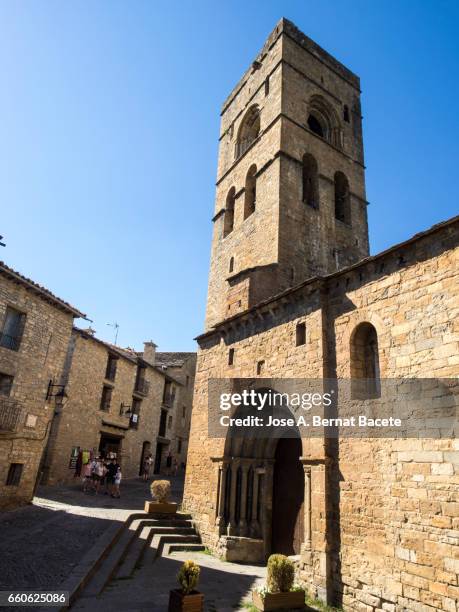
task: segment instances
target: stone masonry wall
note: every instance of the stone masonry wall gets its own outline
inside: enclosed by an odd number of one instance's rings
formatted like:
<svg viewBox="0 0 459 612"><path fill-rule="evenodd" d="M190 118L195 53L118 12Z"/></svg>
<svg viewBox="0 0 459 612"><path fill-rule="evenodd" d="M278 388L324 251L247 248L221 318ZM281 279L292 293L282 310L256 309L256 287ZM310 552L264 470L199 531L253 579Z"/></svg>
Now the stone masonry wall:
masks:
<svg viewBox="0 0 459 612"><path fill-rule="evenodd" d="M312 281L257 310L263 321L258 329L249 313L225 327L224 337L218 329L200 338L184 504L196 519L204 541L214 549L219 545L215 529L217 473L212 459L223 455L224 440L207 438L207 380L212 377L255 377L257 360L265 360L263 377L290 377L349 376L350 337L358 322L369 321L377 330L382 377L457 377L458 368L458 220L427 232L408 243L332 276ZM340 439L338 454L329 460L329 491L325 490L322 468L312 470L312 553L303 553L300 574L311 589L342 602L346 610L414 610L422 612L456 610L459 604L458 569L459 448L457 440L364 440ZM318 443L304 446L303 454L320 463L324 457L324 447ZM295 323L305 320L307 332L306 345L295 347ZM234 348L234 366L228 366L228 347ZM330 541L330 533L339 534L339 541ZM325 501L329 504L330 513L325 521Z"/></svg>
<svg viewBox="0 0 459 612"><path fill-rule="evenodd" d="M137 368L136 360L118 356L115 380L110 382L105 377L108 356L110 351L108 346L86 334L74 331L75 347L67 387L68 399L64 406L54 444L50 452L49 483L70 482L74 480L74 470L68 468L72 447L78 447L82 449L98 451L101 433L121 437L121 462L123 478L131 478L139 475L143 442L150 442L150 451L154 458L164 384L164 376L153 368L147 366L145 379L149 384L149 393L145 396L134 393ZM131 407L134 396L142 400L137 430L129 427L129 416L119 414L121 404ZM103 385L111 386L113 390L109 410L100 410Z"/></svg>
<svg viewBox="0 0 459 612"><path fill-rule="evenodd" d="M9 402L15 403L15 410L19 411L18 427L15 432L0 430L0 508L9 507L30 501L37 478L39 466L49 430L49 425L54 409L54 400L47 402L46 398L49 381L59 382L73 323L73 315L46 301L20 284L0 276L0 325L3 325L6 307L10 306L26 314L24 331L18 352L0 346L0 373L15 377L9 399L0 396L0 411L5 411ZM23 464L23 471L19 486L6 486L7 474L11 463Z"/></svg>

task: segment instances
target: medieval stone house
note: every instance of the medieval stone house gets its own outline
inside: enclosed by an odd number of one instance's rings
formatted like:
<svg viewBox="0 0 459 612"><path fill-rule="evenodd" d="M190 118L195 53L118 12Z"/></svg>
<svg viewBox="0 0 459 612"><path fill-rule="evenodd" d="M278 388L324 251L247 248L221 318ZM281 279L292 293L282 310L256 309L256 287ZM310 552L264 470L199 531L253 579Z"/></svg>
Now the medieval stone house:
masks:
<svg viewBox="0 0 459 612"><path fill-rule="evenodd" d="M301 578L315 595L351 610L414 610L421 612L459 609L459 442L455 439L290 439L267 445L208 436L208 384L211 379L266 377L320 379L456 378L459 364L457 311L459 307L458 256L459 218L448 220L378 255L369 257L359 78L283 18L270 35L259 55L223 104L212 246L205 333L200 336L185 492L185 507L192 512L205 544L229 560L261 561L274 551L296 555Z"/></svg>
<svg viewBox="0 0 459 612"><path fill-rule="evenodd" d="M143 353L127 349L99 340L91 329L85 330L74 328L69 346L63 375L66 397L61 407L55 411L43 464L42 482L49 484L73 481L80 473L82 455L116 456L121 465L124 478L133 478L142 474L144 461L150 454L154 461L152 472L158 473L164 470L169 452L181 464L188 441L189 420L183 421L183 414L191 413L191 401L194 378L195 357L193 353L175 363L174 374L169 373L167 353L156 353L156 344L146 341Z"/></svg>
<svg viewBox="0 0 459 612"><path fill-rule="evenodd" d="M0 268L0 507L11 507L31 500L36 483L39 467L55 407L61 400L60 378L72 329L74 318L85 316L75 308L54 295L48 290L1 263Z"/></svg>

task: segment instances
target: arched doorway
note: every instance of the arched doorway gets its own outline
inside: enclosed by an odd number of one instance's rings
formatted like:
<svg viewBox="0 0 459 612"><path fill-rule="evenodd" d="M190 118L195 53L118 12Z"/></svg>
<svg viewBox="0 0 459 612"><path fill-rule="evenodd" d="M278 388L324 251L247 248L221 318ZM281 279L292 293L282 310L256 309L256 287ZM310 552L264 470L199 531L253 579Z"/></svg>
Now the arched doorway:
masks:
<svg viewBox="0 0 459 612"><path fill-rule="evenodd" d="M301 438L281 438L276 446L273 480L272 544L272 552L288 555L299 555L304 533L304 471L299 459L302 453Z"/></svg>

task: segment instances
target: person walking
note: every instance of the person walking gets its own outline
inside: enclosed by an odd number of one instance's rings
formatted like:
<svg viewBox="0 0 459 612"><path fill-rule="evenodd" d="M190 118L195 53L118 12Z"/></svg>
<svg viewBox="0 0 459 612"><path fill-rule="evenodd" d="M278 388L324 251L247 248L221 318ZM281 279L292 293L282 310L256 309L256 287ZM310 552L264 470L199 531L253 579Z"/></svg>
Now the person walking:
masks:
<svg viewBox="0 0 459 612"><path fill-rule="evenodd" d="M105 473L105 467L100 457L97 457L96 460L93 474L94 480L95 491L96 495L99 493L100 487L104 477Z"/></svg>
<svg viewBox="0 0 459 612"><path fill-rule="evenodd" d="M150 479L151 472L151 468L153 461L152 456L151 454L146 457L146 458L143 465L143 480L146 481Z"/></svg>
<svg viewBox="0 0 459 612"><path fill-rule="evenodd" d="M113 492L111 496L114 498L120 498L120 484L122 479L122 475L120 466L118 464L118 466L115 477L114 482Z"/></svg>
<svg viewBox="0 0 459 612"><path fill-rule="evenodd" d="M115 458L112 458L110 462L107 466L107 472L106 476L107 488L109 495L113 496L116 475L118 470L120 467Z"/></svg>

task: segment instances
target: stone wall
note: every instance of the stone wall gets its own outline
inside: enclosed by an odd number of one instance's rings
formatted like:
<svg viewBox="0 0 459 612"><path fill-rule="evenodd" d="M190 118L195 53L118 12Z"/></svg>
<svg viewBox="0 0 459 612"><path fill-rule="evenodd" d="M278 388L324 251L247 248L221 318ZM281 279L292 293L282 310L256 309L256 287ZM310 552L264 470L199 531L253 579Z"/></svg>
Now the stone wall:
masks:
<svg viewBox="0 0 459 612"><path fill-rule="evenodd" d="M255 377L257 361L265 360L263 377L296 378L337 377L350 378L350 341L354 328L365 320L377 329L381 377L457 377L458 351L457 307L458 303L458 219L436 227L389 251L322 279L312 279L261 306L225 322L200 337L184 504L196 519L205 544L222 552L222 542L216 524L219 462L224 454L224 440L207 437L207 386L209 378ZM300 576L317 595L342 603L348 610L456 610L459 602L458 571L459 446L457 440L357 440L344 438L334 447L322 440L303 441L303 459L311 487L311 529L309 546L302 551ZM306 345L295 347L296 323L306 322ZM228 366L228 348L234 348L234 366Z"/></svg>
<svg viewBox="0 0 459 612"><path fill-rule="evenodd" d="M10 397L0 396L0 508L11 507L31 500L37 479L40 462L48 434L50 421L54 410L54 398L47 400L49 382L59 383L75 314L70 308L59 307L57 303L39 291L33 289L26 283L8 278L2 273L0 277L0 330L2 329L7 305L25 314L25 325L18 351L0 346L0 373L14 377ZM18 486L5 485L11 463L23 464L22 475ZM10 427L9 414L17 423Z"/></svg>

